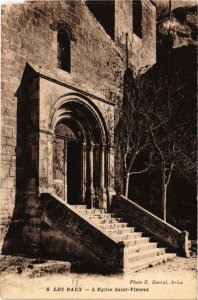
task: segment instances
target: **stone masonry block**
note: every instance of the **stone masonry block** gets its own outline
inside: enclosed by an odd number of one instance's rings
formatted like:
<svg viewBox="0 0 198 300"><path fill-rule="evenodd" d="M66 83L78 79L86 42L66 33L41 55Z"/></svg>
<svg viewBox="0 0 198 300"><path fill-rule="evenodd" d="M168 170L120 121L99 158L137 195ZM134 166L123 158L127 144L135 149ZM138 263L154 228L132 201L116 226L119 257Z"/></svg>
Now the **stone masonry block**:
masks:
<svg viewBox="0 0 198 300"><path fill-rule="evenodd" d="M12 157L10 156L15 155L15 147L14 146L6 145L3 147L2 148L2 152L1 153L2 155L6 155L8 157Z"/></svg>
<svg viewBox="0 0 198 300"><path fill-rule="evenodd" d="M15 177L16 175L16 168L15 167L11 167L9 173L11 177Z"/></svg>
<svg viewBox="0 0 198 300"><path fill-rule="evenodd" d="M5 165L4 166L1 171L1 177L3 181L4 179L9 177L9 166Z"/></svg>
<svg viewBox="0 0 198 300"><path fill-rule="evenodd" d="M5 126L16 127L16 119L14 118L9 117L5 117L4 120L4 124L7 125Z"/></svg>
<svg viewBox="0 0 198 300"><path fill-rule="evenodd" d="M7 137L12 137L12 129L10 127L6 127L2 126L2 136Z"/></svg>
<svg viewBox="0 0 198 300"><path fill-rule="evenodd" d="M4 137L1 138L1 143L2 145L6 145L6 138Z"/></svg>
<svg viewBox="0 0 198 300"><path fill-rule="evenodd" d="M9 138L9 136L6 140L7 145L14 146L16 146L16 139L12 138Z"/></svg>

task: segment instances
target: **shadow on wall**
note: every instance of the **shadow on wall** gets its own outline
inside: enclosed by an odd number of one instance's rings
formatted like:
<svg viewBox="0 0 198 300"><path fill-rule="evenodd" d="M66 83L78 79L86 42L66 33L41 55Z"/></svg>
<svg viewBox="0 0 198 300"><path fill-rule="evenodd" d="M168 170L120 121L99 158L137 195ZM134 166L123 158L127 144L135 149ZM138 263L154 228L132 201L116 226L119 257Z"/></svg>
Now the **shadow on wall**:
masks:
<svg viewBox="0 0 198 300"><path fill-rule="evenodd" d="M30 72L30 68L26 67L22 78L21 83L15 95L17 98L17 140L15 152L16 158L16 179L15 200L15 204L13 213L6 236L5 236L2 249L2 254L16 254L24 252L23 241L23 228L25 220L26 220L25 207L26 198L25 193L26 189L32 184L35 186L34 178L35 171L36 173L37 166L30 163L34 154L31 150L35 147L33 146L37 147L37 141L32 141L34 145L32 146L29 138L29 146L27 140L27 135L30 130L32 123L36 121L31 119L31 113L32 105L35 105L34 101L30 101L30 95L33 94L31 89L30 80L32 80ZM34 108L37 112L37 119L38 117L38 110ZM37 102L36 105L37 108Z"/></svg>
<svg viewBox="0 0 198 300"><path fill-rule="evenodd" d="M181 230L186 230L190 233L189 238L192 239L196 239L196 222L197 218L196 213L196 190L186 179L182 177L177 174L173 174L171 183L168 191L167 200L167 222L168 222L177 228ZM160 217L161 207L161 184L160 177L158 172L150 172L146 174L139 174L138 176L131 178L129 193L129 198L156 215Z"/></svg>

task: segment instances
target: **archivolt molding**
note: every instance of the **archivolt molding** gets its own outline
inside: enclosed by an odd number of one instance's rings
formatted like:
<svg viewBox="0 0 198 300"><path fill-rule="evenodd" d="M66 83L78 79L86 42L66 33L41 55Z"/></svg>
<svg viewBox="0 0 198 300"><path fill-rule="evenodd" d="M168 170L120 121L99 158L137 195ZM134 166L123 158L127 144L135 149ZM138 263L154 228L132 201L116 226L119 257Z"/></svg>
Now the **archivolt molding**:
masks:
<svg viewBox="0 0 198 300"><path fill-rule="evenodd" d="M50 113L49 120L49 127L53 132L56 125L61 119L66 118L70 118L76 120L80 125L81 123L81 128L84 127L84 133L87 128L90 132L92 130L90 121L88 117L86 115L86 111L83 111L83 108L90 114L95 122L96 127L98 128L100 132L101 142L106 143L104 142L108 143L108 137L107 128L104 120L101 114L97 108L92 102L91 104L91 100L86 97L80 95L74 94L70 94L64 95L58 99L52 108ZM75 104L79 105L79 109L78 111L72 110L72 104L76 105Z"/></svg>
<svg viewBox="0 0 198 300"><path fill-rule="evenodd" d="M82 140L84 143L87 137L90 139L92 137L88 136L89 132L88 128L83 127L82 124L81 120L80 120L79 116L77 116L74 112L67 110L69 111L66 111L62 109L63 110L59 110L55 113L54 118L55 121L52 129L54 133L55 128L59 121L66 119L64 120L70 119L74 120L77 126L82 134L83 138Z"/></svg>

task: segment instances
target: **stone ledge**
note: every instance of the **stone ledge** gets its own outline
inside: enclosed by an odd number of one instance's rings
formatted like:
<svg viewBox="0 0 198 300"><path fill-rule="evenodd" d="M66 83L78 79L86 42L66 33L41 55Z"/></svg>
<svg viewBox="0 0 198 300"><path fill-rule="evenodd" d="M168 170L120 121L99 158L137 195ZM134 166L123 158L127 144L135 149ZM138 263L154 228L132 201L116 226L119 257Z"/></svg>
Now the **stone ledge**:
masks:
<svg viewBox="0 0 198 300"><path fill-rule="evenodd" d="M52 260L41 262L43 263L35 263L36 260L32 261L28 266L29 272L30 272L29 276L32 278L33 277L39 277L43 276L47 274L56 274L65 273L69 273L71 268L71 264L70 262L62 261L52 261Z"/></svg>
<svg viewBox="0 0 198 300"><path fill-rule="evenodd" d="M0 271L3 277L4 272L8 273L12 272L13 273L14 272L18 274L24 273L31 278L36 277L40 277L45 276L49 274L69 273L71 268L71 263L67 261L50 260L40 259L42 258L33 259L25 257L18 256L2 255L0 261Z"/></svg>

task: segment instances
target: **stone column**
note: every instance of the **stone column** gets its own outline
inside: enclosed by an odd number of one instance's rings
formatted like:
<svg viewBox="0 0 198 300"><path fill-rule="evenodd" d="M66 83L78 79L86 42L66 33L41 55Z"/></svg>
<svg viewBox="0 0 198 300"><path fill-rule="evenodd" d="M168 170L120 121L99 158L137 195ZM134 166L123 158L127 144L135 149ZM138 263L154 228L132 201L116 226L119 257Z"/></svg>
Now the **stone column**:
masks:
<svg viewBox="0 0 198 300"><path fill-rule="evenodd" d="M99 204L99 208L102 208L107 209L107 195L105 185L105 156L106 144L103 144L101 148L101 153L100 170L100 195Z"/></svg>
<svg viewBox="0 0 198 300"><path fill-rule="evenodd" d="M100 186L99 182L100 184L100 146L99 144L95 144L94 159L95 168L94 177L95 196L95 203L94 207L98 208L99 206L99 195L100 191L99 190Z"/></svg>
<svg viewBox="0 0 198 300"><path fill-rule="evenodd" d="M114 188L115 183L114 178L115 178L114 173L114 154L115 156L114 149L114 145L110 144L108 146L108 204L110 207L113 197L114 195L115 197L115 186Z"/></svg>
<svg viewBox="0 0 198 300"><path fill-rule="evenodd" d="M94 158L94 148L95 144L91 141L90 146L88 157L89 173L89 186L87 187L88 191L89 206L89 207L93 208L94 206L95 194L93 182L93 174Z"/></svg>
<svg viewBox="0 0 198 300"><path fill-rule="evenodd" d="M68 192L67 188L68 190L67 183L67 163L68 147L68 143L65 139L64 144L64 198L67 203L68 197Z"/></svg>
<svg viewBox="0 0 198 300"><path fill-rule="evenodd" d="M85 192L86 194L87 177L87 145L84 141L84 143L82 143L82 162L81 167L82 165L81 176L81 195L82 203L85 204L86 202L86 196Z"/></svg>
<svg viewBox="0 0 198 300"><path fill-rule="evenodd" d="M55 139L53 134L51 132L48 136L48 191L52 193L53 193L54 189L53 191L53 149L54 139Z"/></svg>

